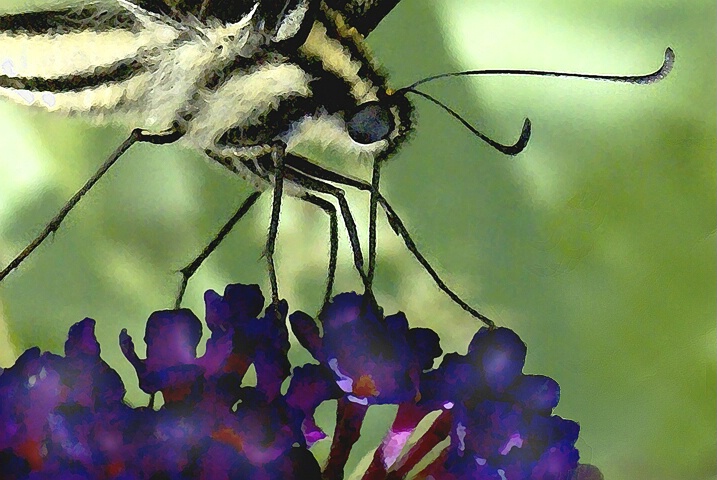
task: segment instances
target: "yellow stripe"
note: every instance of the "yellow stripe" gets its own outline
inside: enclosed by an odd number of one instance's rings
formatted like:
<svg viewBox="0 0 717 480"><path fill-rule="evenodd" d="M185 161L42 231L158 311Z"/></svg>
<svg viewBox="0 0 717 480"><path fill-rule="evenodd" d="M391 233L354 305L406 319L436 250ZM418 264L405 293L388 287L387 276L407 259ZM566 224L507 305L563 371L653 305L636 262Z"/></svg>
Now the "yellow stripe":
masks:
<svg viewBox="0 0 717 480"><path fill-rule="evenodd" d="M362 66L359 60L352 58L350 51L338 41L328 36L326 28L322 23L317 21L313 25L305 43L301 46L300 51L306 55L320 60L325 69L346 80L351 86L351 94L360 103L379 100L376 95L378 88L369 81L360 77L359 72Z"/></svg>

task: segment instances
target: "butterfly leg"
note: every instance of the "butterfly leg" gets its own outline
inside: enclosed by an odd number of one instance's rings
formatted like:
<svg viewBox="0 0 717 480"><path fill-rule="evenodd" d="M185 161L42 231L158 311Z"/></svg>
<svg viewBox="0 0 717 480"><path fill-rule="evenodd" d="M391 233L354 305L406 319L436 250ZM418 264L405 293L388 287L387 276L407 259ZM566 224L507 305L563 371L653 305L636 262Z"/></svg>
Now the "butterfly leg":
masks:
<svg viewBox="0 0 717 480"><path fill-rule="evenodd" d="M458 305L473 316L480 320L490 328L494 328L495 324L492 320L469 305L448 287L428 261L421 253L401 220L389 203L378 190L374 190L373 186L367 182L339 174L316 165L294 156L287 159L287 175L291 175L297 183L305 182L311 184L319 179L352 187L361 190L370 192L384 211L391 227L397 235L401 237L406 247L431 277L436 285Z"/></svg>
<svg viewBox="0 0 717 480"><path fill-rule="evenodd" d="M349 238L356 269L361 277L364 286L369 286L364 269L364 262L356 226L343 190L332 185L310 178L298 181L292 176L286 178L286 160L295 156L286 154L279 144L272 148L272 157L278 157L271 161L267 162L265 157L253 157L244 153L240 147L221 147L214 149L208 149L204 152L211 158L235 173L240 173L242 169L250 172L271 183L271 178L266 176L264 172L270 172L274 177L274 193L272 207L272 216L265 254L270 264L270 277L273 291L276 280L276 275L273 269L273 250L278 229L278 215L280 208L280 198L283 191L283 182L278 179L285 179L309 191L330 195L337 200ZM335 276L338 239L337 227L333 227L336 216L336 209L331 203L319 198L320 207L330 214L332 225L332 236L329 281L325 298L329 298ZM306 194L311 195L307 191L301 198L307 201ZM281 190L277 191L276 186L282 184ZM367 288L368 295L372 296L371 289ZM308 198L319 199L312 195Z"/></svg>
<svg viewBox="0 0 717 480"><path fill-rule="evenodd" d="M345 192L341 189L332 185L319 180L302 175L293 169L287 169L287 178L306 189L319 193L330 195L336 199L339 205L349 239L353 255L355 267L361 278L365 288L366 295L373 296L365 271L364 260L361 248L356 224L345 196Z"/></svg>
<svg viewBox="0 0 717 480"><path fill-rule="evenodd" d="M274 184L272 205L269 229L265 250L265 254L267 259L272 296L272 300L277 316L279 313L279 301L278 284L274 259L275 247L280 218L280 213L284 182L284 147L276 145L272 149L271 155L273 166Z"/></svg>
<svg viewBox="0 0 717 480"><path fill-rule="evenodd" d="M337 264L338 248L338 225L337 212L335 206L330 202L309 193L305 193L301 198L306 201L317 206L323 210L329 215L330 223L330 246L328 272L326 288L322 308L330 301L334 284Z"/></svg>
<svg viewBox="0 0 717 480"><path fill-rule="evenodd" d="M445 293L458 305L473 316L483 322L490 328L494 328L495 324L491 319L479 312L465 302L451 289L447 285L441 278L425 257L421 253L401 220L391 206L381 194L377 192L377 200L385 212L389 223L396 234L402 238L407 248L432 278L438 287Z"/></svg>
<svg viewBox="0 0 717 480"><path fill-rule="evenodd" d="M275 266L274 256L280 218L281 204L284 188L284 167L285 145L278 142L272 145L265 146L268 150L263 150L258 154L246 151L243 147L234 145L217 145L213 148L205 149L205 154L233 172L242 175L250 173L263 180L268 184L273 184L272 208L269 229L264 251L264 255L267 260L272 297L272 302L278 314L279 299L278 284Z"/></svg>
<svg viewBox="0 0 717 480"><path fill-rule="evenodd" d="M378 200L375 192L379 192L380 182L380 174L381 160L375 160L373 167L372 182L371 184L372 188L370 196L369 215L369 228L368 251L368 265L367 276L369 285L372 287L375 273L376 261L376 223Z"/></svg>
<svg viewBox="0 0 717 480"><path fill-rule="evenodd" d="M214 251L235 226L251 208L256 203L262 192L257 191L252 193L242 204L230 219L222 227L209 244L205 246L201 253L179 271L182 277L177 296L175 300L175 309L180 308L183 297L186 291L187 285L190 279L201 265Z"/></svg>
<svg viewBox="0 0 717 480"><path fill-rule="evenodd" d="M163 132L153 133L140 129L133 130L129 136L110 156L79 190L74 194L36 237L0 272L0 282L11 272L16 268L40 246L47 237L58 229L65 218L69 213L116 162L133 144L143 142L157 144L166 144L176 142L185 133L178 126L174 126Z"/></svg>

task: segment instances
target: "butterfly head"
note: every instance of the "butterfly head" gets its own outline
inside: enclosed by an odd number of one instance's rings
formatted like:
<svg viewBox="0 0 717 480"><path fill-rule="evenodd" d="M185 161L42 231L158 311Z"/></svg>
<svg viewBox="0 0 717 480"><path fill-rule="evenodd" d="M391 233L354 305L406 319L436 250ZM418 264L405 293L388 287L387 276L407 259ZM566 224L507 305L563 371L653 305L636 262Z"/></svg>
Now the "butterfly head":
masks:
<svg viewBox="0 0 717 480"><path fill-rule="evenodd" d="M393 153L411 130L412 106L404 92L395 92L388 88L386 79L373 65L370 55L360 34L344 24L340 14L327 9L314 22L298 52L292 60L304 70L310 79L307 86L314 113L302 116L293 126L285 139L290 150L305 144L317 145L322 150L337 153L336 157L376 160L384 159Z"/></svg>

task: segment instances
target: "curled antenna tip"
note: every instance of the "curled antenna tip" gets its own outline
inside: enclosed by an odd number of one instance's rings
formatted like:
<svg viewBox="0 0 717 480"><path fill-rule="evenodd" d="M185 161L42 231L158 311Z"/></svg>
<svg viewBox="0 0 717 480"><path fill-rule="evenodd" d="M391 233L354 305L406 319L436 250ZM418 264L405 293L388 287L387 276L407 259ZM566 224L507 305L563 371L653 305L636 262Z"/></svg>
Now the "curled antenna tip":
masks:
<svg viewBox="0 0 717 480"><path fill-rule="evenodd" d="M527 117L524 122L520 136L516 143L511 146L505 147L499 151L508 155L514 156L522 152L526 147L529 141L531 134L531 121Z"/></svg>
<svg viewBox="0 0 717 480"><path fill-rule="evenodd" d="M513 156L523 151L527 145L531 134L531 121L527 118L525 119L520 137L516 143L512 145L504 145L493 140L477 130L477 129L452 109L440 101L433 97L412 87L403 87L402 91L420 96L432 102L441 108L457 120L470 131L479 138L498 151L507 155Z"/></svg>
<svg viewBox="0 0 717 480"><path fill-rule="evenodd" d="M674 51L671 47L667 47L665 51L665 63L670 63L670 64L674 63L675 57Z"/></svg>
<svg viewBox="0 0 717 480"><path fill-rule="evenodd" d="M671 47L667 47L665 51L663 63L658 70L651 74L636 78L634 83L643 84L650 84L655 83L665 78L670 73L673 68L675 60L675 54Z"/></svg>
<svg viewBox="0 0 717 480"><path fill-rule="evenodd" d="M661 78L663 78L669 74L673 68L675 61L675 53L671 47L667 47L665 51L665 56L663 64L660 70L662 75Z"/></svg>

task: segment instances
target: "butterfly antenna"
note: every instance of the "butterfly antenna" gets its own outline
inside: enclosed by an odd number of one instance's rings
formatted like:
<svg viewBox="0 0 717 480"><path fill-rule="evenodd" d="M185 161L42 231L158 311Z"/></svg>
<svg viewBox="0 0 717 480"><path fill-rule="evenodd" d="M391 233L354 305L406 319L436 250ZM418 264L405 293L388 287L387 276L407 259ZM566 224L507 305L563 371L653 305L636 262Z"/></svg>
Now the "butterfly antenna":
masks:
<svg viewBox="0 0 717 480"><path fill-rule="evenodd" d="M520 137L514 145L506 145L498 143L479 131L459 114L445 104L433 97L412 87L401 88L401 91L418 95L434 103L443 109L456 119L476 136L492 147L504 154L514 156L524 150L529 140L531 133L531 121L527 118L525 119Z"/></svg>
<svg viewBox="0 0 717 480"><path fill-rule="evenodd" d="M505 154L513 156L524 150L529 140L531 132L531 124L529 118L525 119L520 137L514 145L503 145L491 139L479 131L455 111L434 97L419 90L415 87L443 78L454 77L488 75L513 75L575 78L646 85L657 82L665 78L673 68L675 60L675 53L669 46L665 51L663 63L658 69L651 73L640 75L610 75L590 74L536 70L524 70L502 69L474 70L444 73L427 77L397 91L414 94L422 97L439 106L456 119L475 135L492 147Z"/></svg>
<svg viewBox="0 0 717 480"><path fill-rule="evenodd" d="M655 83L665 78L673 68L675 60L675 53L669 46L665 51L663 63L657 70L651 73L640 75L610 75L590 74L536 70L488 69L490 70L474 70L446 73L430 76L420 80L402 89L404 91L413 91L418 86L441 78L467 76L494 75L511 75L576 78L635 84L650 84Z"/></svg>

